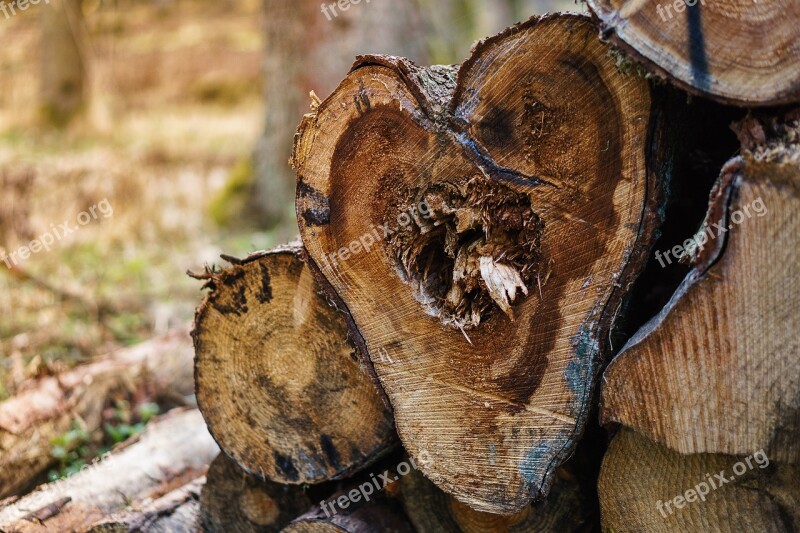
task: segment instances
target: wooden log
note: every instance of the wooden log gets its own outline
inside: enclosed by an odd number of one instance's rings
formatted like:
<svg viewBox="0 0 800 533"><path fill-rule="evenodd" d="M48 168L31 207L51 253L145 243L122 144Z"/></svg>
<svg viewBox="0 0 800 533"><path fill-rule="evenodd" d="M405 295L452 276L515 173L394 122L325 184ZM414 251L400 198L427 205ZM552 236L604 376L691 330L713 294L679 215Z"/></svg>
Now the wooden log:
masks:
<svg viewBox="0 0 800 533"><path fill-rule="evenodd" d="M744 153L726 165L711 196L707 219L693 240L685 242L692 269L662 312L638 331L604 372L602 421L619 422L681 453L713 452L739 455L762 449L776 461L800 463L800 362L798 355L800 280L798 241L800 232L800 112L792 112L781 120L751 118L738 125ZM656 256L663 264L676 258L660 250Z"/></svg>
<svg viewBox="0 0 800 533"><path fill-rule="evenodd" d="M612 441L602 467L599 483L599 491L603 531L618 533L672 533L688 531L715 531L729 533L748 531L791 532L800 529L800 466L775 463L763 452L741 457L716 454L681 455L624 427Z"/></svg>
<svg viewBox="0 0 800 533"><path fill-rule="evenodd" d="M198 403L212 433L223 451L238 463L245 472L265 480L291 484L314 483L344 477L372 461L391 448L396 439L390 415L369 377L362 370L354 348L347 340L347 330L344 320L318 293L312 274L300 258L300 246L290 246L270 252L257 253L223 271L208 274L209 293L197 311L193 334L196 353L196 390Z"/></svg>
<svg viewBox="0 0 800 533"><path fill-rule="evenodd" d="M153 396L190 395L193 389L192 362L192 345L186 327L134 347L120 350L89 364L80 366L59 375L41 378L25 385L16 396L0 403L0 498L15 494L29 486L55 462L51 454L53 439L70 430L74 422L79 420L88 433L94 433L102 423L102 412L105 407L110 393L117 391L145 391Z"/></svg>
<svg viewBox="0 0 800 533"><path fill-rule="evenodd" d="M417 0L396 0L368 5L369 9L349 9L349 4L343 4L345 12L333 1L322 3L316 0L263 0L262 4L264 58L261 74L263 86L263 133L255 147L254 156L256 185L249 200L259 208L258 227L265 228L287 219L294 186L294 177L286 163L292 151L292 131L303 114L306 96L311 89L321 96L327 96L347 69L352 56L362 51L379 49L388 53L423 58L427 56L427 35L432 32L429 24L421 24L422 10Z"/></svg>
<svg viewBox="0 0 800 533"><path fill-rule="evenodd" d="M605 352L609 328L627 288L641 268L655 229L662 158L660 124L645 80L619 73L608 49L593 37L597 29L585 15L559 15L534 19L480 43L464 66L420 68L403 59L376 56L362 57L334 94L304 119L297 136L293 163L298 175L297 212L303 242L323 284L351 318L351 334L368 358L392 404L399 435L412 457L427 451L433 459L422 467L426 477L476 510L512 515L546 494L558 465L568 457L585 422L598 364Z"/></svg>
<svg viewBox="0 0 800 533"><path fill-rule="evenodd" d="M266 533L279 531L311 506L311 502L301 487L259 480L243 472L236 463L221 453L210 466L200 500L203 529L208 533L260 532Z"/></svg>
<svg viewBox="0 0 800 533"><path fill-rule="evenodd" d="M200 523L200 504L199 500L206 478L202 476L152 501L146 501L141 504L103 519L88 529L88 533L195 533L202 530ZM233 529L228 531L237 531Z"/></svg>
<svg viewBox="0 0 800 533"><path fill-rule="evenodd" d="M195 410L174 410L150 423L142 435L127 442L100 461L70 477L44 486L0 510L0 531L15 533L54 531L82 531L91 527L109 515L121 511L134 502L157 497L185 484L189 481L203 475L218 449L205 427L201 414Z"/></svg>
<svg viewBox="0 0 800 533"><path fill-rule="evenodd" d="M417 533L500 533L507 532L522 533L571 532L590 531L593 524L587 512L587 503L580 486L572 475L563 469L559 469L553 486L546 500L532 505L513 515L500 515L476 511L442 491L416 470L400 479L400 492L404 508Z"/></svg>
<svg viewBox="0 0 800 533"><path fill-rule="evenodd" d="M774 0L754 2L750 0L727 0L723 2L702 0L658 1L636 0L586 0L589 7L601 22L602 34L648 69L688 91L726 103L751 107L800 102L800 50L795 45L800 18L800 4L792 0Z"/></svg>
<svg viewBox="0 0 800 533"><path fill-rule="evenodd" d="M384 494L380 494L369 502L351 503L348 508L333 514L327 513L317 506L293 521L282 531L286 533L413 533L414 529L402 509L398 501ZM331 499L345 496L347 491L335 494Z"/></svg>

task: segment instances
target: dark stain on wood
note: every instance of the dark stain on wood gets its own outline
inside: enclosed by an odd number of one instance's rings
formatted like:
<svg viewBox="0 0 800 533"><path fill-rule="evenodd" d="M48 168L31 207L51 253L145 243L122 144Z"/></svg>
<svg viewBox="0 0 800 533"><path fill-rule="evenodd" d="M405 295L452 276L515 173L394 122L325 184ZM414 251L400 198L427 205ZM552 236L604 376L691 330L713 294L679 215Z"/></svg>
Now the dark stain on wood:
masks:
<svg viewBox="0 0 800 533"><path fill-rule="evenodd" d="M298 205L299 214L308 226L322 226L330 223L330 203L329 198L309 185L305 183L302 176L298 176L297 185L297 195L299 200Z"/></svg>
<svg viewBox="0 0 800 533"><path fill-rule="evenodd" d="M240 316L247 313L248 309L245 285L240 285L233 295L233 301L226 303L221 302L220 299L213 296L210 299L210 305L219 312L224 315L233 314Z"/></svg>
<svg viewBox="0 0 800 533"><path fill-rule="evenodd" d="M709 90L709 78L708 61L703 30L700 3L692 6L687 3L687 22L689 41L689 47L691 67L692 82L696 88L703 90Z"/></svg>
<svg viewBox="0 0 800 533"><path fill-rule="evenodd" d="M299 477L299 473L297 469L290 458L281 454L276 449L273 454L275 464L283 473L287 480L292 481L296 481Z"/></svg>
<svg viewBox="0 0 800 533"><path fill-rule="evenodd" d="M505 109L496 107L479 123L478 127L485 142L491 146L503 146L509 144L512 140L514 136L513 131L516 126L513 120L513 114L510 109Z"/></svg>
<svg viewBox="0 0 800 533"><path fill-rule="evenodd" d="M259 263L261 287L257 296L259 303L269 303L272 299L272 295L270 274L267 265L262 262Z"/></svg>
<svg viewBox="0 0 800 533"><path fill-rule="evenodd" d="M340 470L340 458L339 453L330 436L328 435L322 435L320 439L321 448L330 465L333 466L336 470Z"/></svg>

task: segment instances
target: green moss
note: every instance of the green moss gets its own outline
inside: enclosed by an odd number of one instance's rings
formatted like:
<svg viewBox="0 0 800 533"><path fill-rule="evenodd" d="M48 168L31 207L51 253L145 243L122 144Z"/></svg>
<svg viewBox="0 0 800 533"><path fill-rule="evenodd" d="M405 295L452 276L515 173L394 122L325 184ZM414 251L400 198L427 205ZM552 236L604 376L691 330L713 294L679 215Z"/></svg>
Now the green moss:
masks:
<svg viewBox="0 0 800 533"><path fill-rule="evenodd" d="M57 467L48 473L48 481L54 481L75 474L86 464L86 457L90 454L89 445L91 437L89 433L77 422L73 422L72 426L70 430L52 439L51 444L52 444L51 455L57 462Z"/></svg>
<svg viewBox="0 0 800 533"><path fill-rule="evenodd" d="M621 74L626 75L634 74L647 80L657 85L661 85L665 83L662 79L648 70L643 66L633 61L621 50L615 47L609 47L608 55L613 59L618 70Z"/></svg>
<svg viewBox="0 0 800 533"><path fill-rule="evenodd" d="M139 404L134 407L126 400L115 400L113 414L108 422L104 423L102 436L98 443L86 430L83 424L74 421L70 430L53 438L51 442L51 456L56 462L56 466L48 472L48 481L54 481L71 476L79 471L95 457L100 456L111 450L115 445L125 441L141 433L152 418L160 413L160 407L156 404L148 402Z"/></svg>
<svg viewBox="0 0 800 533"><path fill-rule="evenodd" d="M222 227L229 226L242 221L242 217L249 205L249 199L253 189L255 178L254 168L252 158L246 157L238 162L231 171L224 187L211 201L209 207L209 215L216 224Z"/></svg>

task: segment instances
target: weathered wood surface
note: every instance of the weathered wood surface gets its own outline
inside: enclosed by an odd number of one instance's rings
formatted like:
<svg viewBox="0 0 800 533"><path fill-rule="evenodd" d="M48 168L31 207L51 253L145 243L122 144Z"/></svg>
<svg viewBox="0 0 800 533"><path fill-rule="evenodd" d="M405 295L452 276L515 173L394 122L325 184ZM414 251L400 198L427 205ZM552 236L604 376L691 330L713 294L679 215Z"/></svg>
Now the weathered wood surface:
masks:
<svg viewBox="0 0 800 533"><path fill-rule="evenodd" d="M711 196L707 219L694 241L703 247L687 242L693 268L664 310L634 336L604 372L601 415L605 422L619 422L682 453L708 452L746 455L762 448L773 460L800 463L800 271L800 140L800 112L793 112L780 120L751 118L738 125L744 153L726 165Z"/></svg>
<svg viewBox="0 0 800 533"><path fill-rule="evenodd" d="M627 288L641 267L655 231L661 163L660 124L645 80L620 73L588 16L562 15L534 19L480 43L460 71L453 67L420 68L400 58L364 56L334 94L303 120L296 141L293 162L298 174L297 211L301 234L314 268L352 321L353 336L368 357L393 407L397 430L411 456L428 452L433 460L421 468L437 485L474 508L485 512L516 513L546 495L557 466L569 455L584 424L599 362L606 349L607 334Z"/></svg>
<svg viewBox="0 0 800 533"><path fill-rule="evenodd" d="M614 438L604 461L599 482L599 491L603 531L610 533L669 533L695 531L716 531L725 533L754 532L790 533L800 529L800 466L775 463L762 450L743 456L712 454L681 455L624 427Z"/></svg>
<svg viewBox="0 0 800 533"><path fill-rule="evenodd" d="M264 533L277 532L310 507L311 503L303 488L295 485L284 485L256 479L244 473L237 464L222 453L210 465L200 499L202 524L205 533Z"/></svg>
<svg viewBox="0 0 800 533"><path fill-rule="evenodd" d="M105 518L126 508L133 502L156 498L204 474L208 465L218 452L218 448L206 429L202 416L197 410L175 410L150 423L142 435L126 443L98 462L68 478L45 485L0 510L0 531L9 532L84 531Z"/></svg>
<svg viewBox="0 0 800 533"><path fill-rule="evenodd" d="M800 25L800 4L794 0L687 0L665 1L631 0L587 0L587 4L600 20L603 35L650 70L690 92L715 99L721 102L751 107L800 102L800 48L797 44L797 29Z"/></svg>
<svg viewBox="0 0 800 533"><path fill-rule="evenodd" d="M556 475L556 479L547 498L512 515L500 515L476 511L442 491L416 470L400 479L400 493L404 508L417 533L555 533L592 531L593 523L589 516L587 501L574 477L560 468Z"/></svg>
<svg viewBox="0 0 800 533"><path fill-rule="evenodd" d="M391 417L369 376L362 369L354 348L348 341L345 320L320 296L312 274L300 258L300 246L289 246L275 251L254 254L220 272L207 274L209 293L197 311L193 334L196 352L196 389L198 403L210 430L222 449L248 473L266 480L293 484L316 483L345 476L374 460L393 446L396 440Z"/></svg>
<svg viewBox="0 0 800 533"><path fill-rule="evenodd" d="M139 391L147 392L151 395L190 395L193 390L192 361L192 347L187 328L181 328L163 336L133 347L119 350L90 364L80 366L59 375L44 377L26 384L16 396L0 403L0 498L11 495L28 486L55 462L51 454L53 439L71 429L74 422L79 421L87 432L92 433L99 429L102 422L102 413L111 392L126 391L132 393Z"/></svg>
<svg viewBox="0 0 800 533"><path fill-rule="evenodd" d="M205 482L206 478L202 476L153 500L146 501L103 519L89 528L88 533L197 533L203 531L200 521L200 494Z"/></svg>

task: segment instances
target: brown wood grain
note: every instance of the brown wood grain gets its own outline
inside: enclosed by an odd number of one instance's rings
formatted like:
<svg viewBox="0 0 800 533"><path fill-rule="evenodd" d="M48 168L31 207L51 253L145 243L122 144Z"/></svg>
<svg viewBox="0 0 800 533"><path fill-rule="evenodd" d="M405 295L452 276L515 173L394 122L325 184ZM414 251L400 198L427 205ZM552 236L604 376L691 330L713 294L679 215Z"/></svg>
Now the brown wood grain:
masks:
<svg viewBox="0 0 800 533"><path fill-rule="evenodd" d="M614 438L605 457L598 485L603 531L610 533L670 533L688 531L715 531L729 533L748 531L791 532L800 527L800 469L795 465L779 464L765 455L734 456L718 454L702 454L682 455L652 441L624 427Z"/></svg>
<svg viewBox="0 0 800 533"><path fill-rule="evenodd" d="M220 272L211 274L208 284L210 292L197 311L193 334L196 352L195 381L198 403L212 434L225 452L247 472L262 479L292 484L315 483L346 476L389 450L396 441L391 418L371 380L361 368L353 347L348 341L345 321L319 294L311 272L300 259L301 249L295 245L253 255Z"/></svg>
<svg viewBox="0 0 800 533"><path fill-rule="evenodd" d="M294 162L298 174L297 211L301 235L313 265L351 320L353 338L361 345L393 407L398 432L409 454L431 453L423 471L434 483L479 511L513 514L546 494L557 466L569 455L584 424L597 366L623 293L640 268L654 231L659 194L656 121L646 81L620 73L588 16L562 15L534 19L480 43L462 69L443 67L421 68L399 58L362 57L334 94L303 120L296 140ZM420 199L431 205L429 220L420 215ZM504 303L498 285L508 293Z"/></svg>
<svg viewBox="0 0 800 533"><path fill-rule="evenodd" d="M746 120L738 129L747 138L743 154L726 165L712 195L706 223L700 231L715 235L696 256L694 266L665 309L634 336L606 370L603 378L602 415L605 422L620 422L679 452L744 454L763 449L776 460L800 463L800 346L797 335L800 328L800 277L798 243L800 226L800 148L796 117L785 126L771 121Z"/></svg>
<svg viewBox="0 0 800 533"><path fill-rule="evenodd" d="M793 0L640 0L586 0L589 7L602 23L602 33L634 59L660 76L693 93L712 98L721 102L751 107L800 102L800 47L797 43L797 29L800 24L800 4Z"/></svg>

